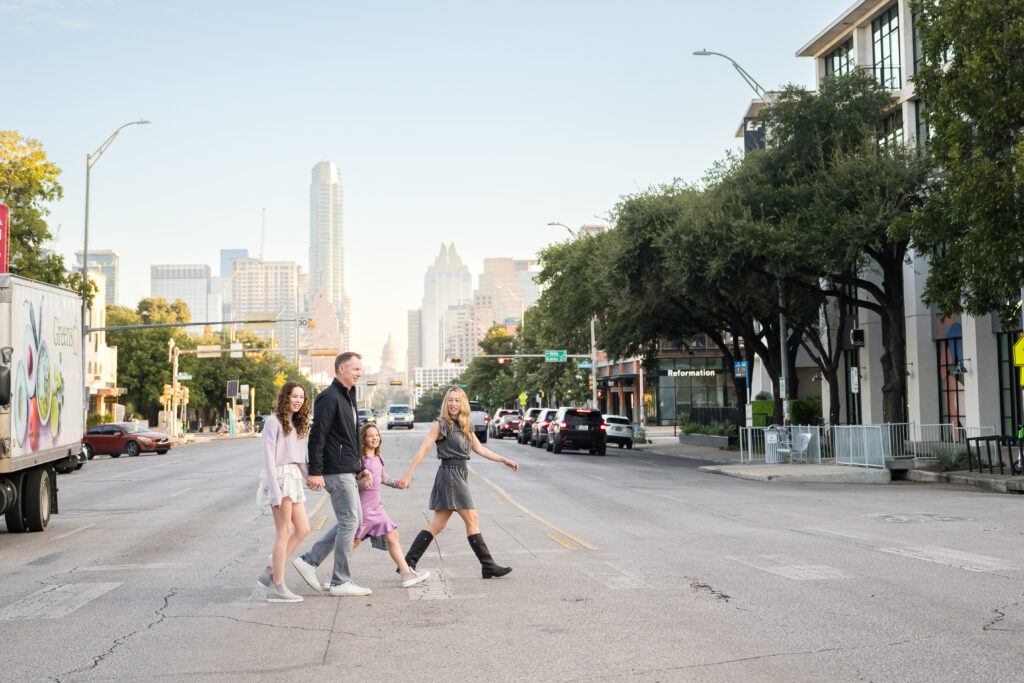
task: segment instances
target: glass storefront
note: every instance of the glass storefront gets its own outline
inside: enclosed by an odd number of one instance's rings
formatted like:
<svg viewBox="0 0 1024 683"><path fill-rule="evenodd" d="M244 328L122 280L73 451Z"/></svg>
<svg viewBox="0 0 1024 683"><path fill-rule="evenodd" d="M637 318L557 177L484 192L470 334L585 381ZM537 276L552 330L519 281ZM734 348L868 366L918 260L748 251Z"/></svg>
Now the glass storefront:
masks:
<svg viewBox="0 0 1024 683"><path fill-rule="evenodd" d="M689 416L690 409L696 407L736 407L736 394L730 388L732 382L731 367L727 373L723 357L689 357L685 358L660 358L657 378L651 377L648 392L652 393L652 404L656 406L657 424L670 425L675 423L678 415Z"/></svg>

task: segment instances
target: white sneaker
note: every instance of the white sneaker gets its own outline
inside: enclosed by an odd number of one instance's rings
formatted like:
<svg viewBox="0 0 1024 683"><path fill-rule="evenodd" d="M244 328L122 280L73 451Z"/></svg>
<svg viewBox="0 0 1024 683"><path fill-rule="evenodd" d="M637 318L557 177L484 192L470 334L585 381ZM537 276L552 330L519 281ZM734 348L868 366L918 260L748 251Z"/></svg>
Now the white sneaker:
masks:
<svg viewBox="0 0 1024 683"><path fill-rule="evenodd" d="M410 569L409 571L400 573L401 586L404 588L410 587L423 581L430 576L430 572L426 570L420 570Z"/></svg>
<svg viewBox="0 0 1024 683"><path fill-rule="evenodd" d="M307 562L300 556L292 560L293 565L301 576L312 588L318 592L322 592L323 588L320 583L317 573L317 568Z"/></svg>
<svg viewBox="0 0 1024 683"><path fill-rule="evenodd" d="M364 596L369 595L373 592L370 589L362 587L349 580L341 584L331 586L329 590L329 595L342 597L353 596Z"/></svg>
<svg viewBox="0 0 1024 683"><path fill-rule="evenodd" d="M292 592L283 584L277 585L272 585L267 591L267 601L277 603L295 603L304 601L302 597Z"/></svg>

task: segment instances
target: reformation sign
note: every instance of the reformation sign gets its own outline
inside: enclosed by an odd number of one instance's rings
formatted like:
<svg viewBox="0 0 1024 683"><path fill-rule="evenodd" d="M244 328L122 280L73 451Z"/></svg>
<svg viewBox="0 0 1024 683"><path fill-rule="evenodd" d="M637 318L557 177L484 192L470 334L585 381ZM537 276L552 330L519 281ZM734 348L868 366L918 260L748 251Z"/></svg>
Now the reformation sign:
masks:
<svg viewBox="0 0 1024 683"><path fill-rule="evenodd" d="M667 372L667 376L674 377L711 377L716 375L721 371L712 369L694 369L690 370L674 369L669 369Z"/></svg>

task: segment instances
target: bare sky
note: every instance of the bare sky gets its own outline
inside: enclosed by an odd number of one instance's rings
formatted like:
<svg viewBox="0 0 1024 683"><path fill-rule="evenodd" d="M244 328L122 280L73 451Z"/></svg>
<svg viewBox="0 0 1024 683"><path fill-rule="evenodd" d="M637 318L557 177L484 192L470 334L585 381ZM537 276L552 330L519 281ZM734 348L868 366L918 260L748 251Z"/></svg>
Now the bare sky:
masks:
<svg viewBox="0 0 1024 683"><path fill-rule="evenodd" d="M812 85L813 64L793 54L846 8L848 3L631 1L545 2L181 2L177 3L43 0L0 0L0 63L3 83L0 126L39 140L63 172L64 197L49 208L56 249L68 258L82 247L86 156L121 124L144 117L154 124L127 128L92 170L89 249L113 249L121 255L121 304L132 306L149 292L150 264L206 263L218 270L220 248L244 248L259 253L261 211L266 208L265 258L298 261L307 271L310 168L321 159L335 162L342 171L347 288L353 300L354 345L375 368L389 331L405 357L406 311L421 302L423 274L443 242L452 242L477 279L484 257L534 258L538 250L568 234L545 224L553 220L576 227L605 217L621 196L678 178L696 182L710 165L739 144L733 135L753 94L724 59L691 55L702 47L731 55L769 89L789 82Z"/></svg>

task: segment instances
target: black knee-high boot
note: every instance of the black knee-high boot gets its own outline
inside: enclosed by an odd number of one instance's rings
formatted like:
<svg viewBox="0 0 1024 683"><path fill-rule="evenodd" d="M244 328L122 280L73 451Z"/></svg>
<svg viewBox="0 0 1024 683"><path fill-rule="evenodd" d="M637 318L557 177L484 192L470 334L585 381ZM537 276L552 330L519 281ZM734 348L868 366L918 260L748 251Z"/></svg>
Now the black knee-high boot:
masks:
<svg viewBox="0 0 1024 683"><path fill-rule="evenodd" d="M503 576L512 571L512 568L498 566L494 561L483 539L482 534L478 533L477 534L469 535L467 539L481 564L482 570L482 578L486 579Z"/></svg>
<svg viewBox="0 0 1024 683"><path fill-rule="evenodd" d="M417 563L420 559L433 540L433 536L428 530L421 530L413 542L409 550L405 556L405 560L410 568L415 569Z"/></svg>

